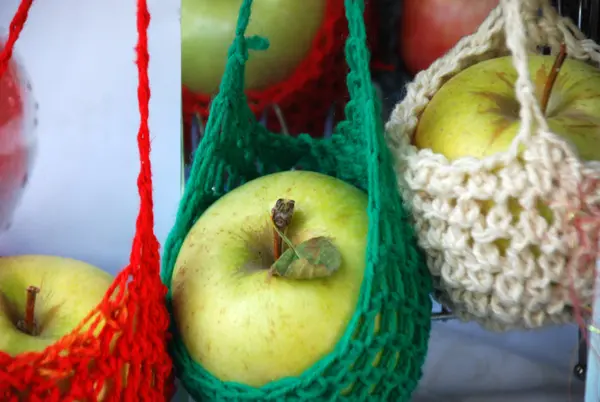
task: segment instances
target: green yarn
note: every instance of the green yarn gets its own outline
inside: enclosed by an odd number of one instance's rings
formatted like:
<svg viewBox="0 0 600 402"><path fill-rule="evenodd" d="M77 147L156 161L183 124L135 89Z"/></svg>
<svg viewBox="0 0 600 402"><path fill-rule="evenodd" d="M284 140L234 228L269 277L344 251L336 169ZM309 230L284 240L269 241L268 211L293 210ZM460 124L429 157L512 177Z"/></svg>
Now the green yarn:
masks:
<svg viewBox="0 0 600 402"><path fill-rule="evenodd" d="M430 277L397 191L397 184L389 152L385 144L380 109L371 80L364 22L364 0L346 0L345 4L350 34L346 43L346 56L349 68L347 83L351 99L345 109L345 120L337 124L332 138L316 140L305 134L295 138L271 133L258 123L248 106L244 91L244 70L249 50L265 49L269 43L263 38L244 36L250 16L252 0L244 0L240 10L235 39L229 51L227 64L218 95L214 99L203 139L198 148L179 208L175 223L165 244L162 275L163 282L169 287L176 259L185 237L199 216L214 202L231 189L260 176L293 168L315 171L337 177L366 191L368 195L369 234L367 240L366 271L355 313L345 333L332 352L298 377L278 380L260 388L220 381L191 359L174 324L171 350L178 376L189 393L198 401L367 401L408 401L422 374L421 369L426 355L431 323ZM380 315L380 330L374 334L375 318ZM169 288L166 305L171 309L171 292ZM379 359L379 363L373 367L373 359Z"/></svg>

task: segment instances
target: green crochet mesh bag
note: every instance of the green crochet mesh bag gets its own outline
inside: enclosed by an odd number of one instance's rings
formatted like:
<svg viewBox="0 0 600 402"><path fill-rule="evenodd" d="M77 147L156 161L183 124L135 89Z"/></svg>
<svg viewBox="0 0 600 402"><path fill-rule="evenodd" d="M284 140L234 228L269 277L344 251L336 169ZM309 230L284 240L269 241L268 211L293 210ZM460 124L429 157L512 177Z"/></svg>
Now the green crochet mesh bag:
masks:
<svg viewBox="0 0 600 402"><path fill-rule="evenodd" d="M356 310L343 336L333 350L298 377L282 379L257 388L237 383L220 381L191 359L174 324L171 351L178 376L189 393L199 401L390 401L399 402L408 401L422 374L421 368L426 355L431 323L430 277L397 192L397 182L383 136L383 125L369 70L369 60L363 16L364 0L346 0L345 4L350 33L346 45L346 56L349 67L347 82L351 99L345 110L345 120L337 124L332 138L316 139L304 134L296 138L270 133L255 120L244 95L244 70L249 50L267 49L268 43L264 38L244 36L250 16L252 0L244 0L240 12L235 38L231 47L219 94L214 99L204 136L198 148L180 205L175 224L165 244L162 278L169 288L176 259L185 237L199 216L214 202L231 189L263 175L291 169L311 170L333 176L364 190L368 195L369 234L367 238L366 269ZM380 316L380 329L375 332L375 319ZM171 289L166 303L171 310Z"/></svg>

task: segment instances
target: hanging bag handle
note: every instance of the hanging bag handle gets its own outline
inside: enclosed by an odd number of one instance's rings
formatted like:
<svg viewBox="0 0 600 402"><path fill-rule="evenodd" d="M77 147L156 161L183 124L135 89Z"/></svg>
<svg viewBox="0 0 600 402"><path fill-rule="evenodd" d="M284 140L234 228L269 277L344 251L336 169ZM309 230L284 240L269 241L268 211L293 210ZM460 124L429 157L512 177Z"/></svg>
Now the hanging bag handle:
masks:
<svg viewBox="0 0 600 402"><path fill-rule="evenodd" d="M521 144L529 142L530 138L541 131L548 131L548 125L535 94L535 88L530 78L528 63L528 52L526 46L527 40L525 27L522 14L526 12L536 13L541 1L531 1L526 6L522 0L500 0L503 13L506 44L512 55L513 65L517 73L517 79L515 85L515 93L520 106L520 115L521 123L519 131L511 147L511 152L516 153ZM530 9L523 10L524 5Z"/></svg>
<svg viewBox="0 0 600 402"><path fill-rule="evenodd" d="M10 60L11 60L15 44L27 20L29 12L33 2L33 0L22 0L10 24L9 34L2 50L0 53L0 77L2 77L8 68Z"/></svg>
<svg viewBox="0 0 600 402"><path fill-rule="evenodd" d="M542 18L552 21L559 21L560 18L547 0L500 0L500 6L503 10L504 28L506 44L512 56L513 65L517 73L517 79L515 85L515 93L520 106L520 114L521 124L518 132L510 148L510 155L516 155L523 146L529 145L534 137L539 136L543 137L545 141L561 147L563 151L572 161L576 160L571 149L562 142L557 142L552 136L545 115L535 94L535 87L530 77L528 62L527 35L531 35L525 29L525 21L534 20ZM568 52L574 47L577 40L569 31L570 27L559 24L559 29L553 37L558 36L566 42Z"/></svg>
<svg viewBox="0 0 600 402"><path fill-rule="evenodd" d="M338 130L333 134L332 139L335 143L337 139L348 141L350 136L353 143L362 143L366 146L376 140L376 137L382 137L382 124L378 124L381 120L379 100L372 82L370 71L370 53L367 46L367 40L366 29L363 16L365 9L365 0L345 0L347 21L349 26L349 34L345 47L345 54L349 70L347 76L347 87L350 99L345 110L346 123L354 127L354 130ZM348 152L342 152L344 157L349 157Z"/></svg>

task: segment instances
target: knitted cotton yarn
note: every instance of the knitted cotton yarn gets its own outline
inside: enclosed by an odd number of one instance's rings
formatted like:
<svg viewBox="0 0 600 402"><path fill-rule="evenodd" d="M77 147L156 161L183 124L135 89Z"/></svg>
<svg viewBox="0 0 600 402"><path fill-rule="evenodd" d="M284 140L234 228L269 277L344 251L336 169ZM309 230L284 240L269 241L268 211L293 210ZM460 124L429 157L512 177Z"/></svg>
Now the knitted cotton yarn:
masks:
<svg viewBox="0 0 600 402"><path fill-rule="evenodd" d="M540 46L549 46L554 54L565 41L569 57L587 61L598 67L600 60L600 47L587 38L567 18L561 18L547 0L503 0L473 35L464 38L447 54L421 73L408 85L406 98L396 107L386 127L388 140L395 156L400 193L412 210L421 246L426 250L428 265L441 299L462 319L477 321L491 329L534 328L553 323L563 323L573 319L571 288L581 303L590 304L593 294L594 264L575 259L578 252L575 232L569 221L572 210L583 210L598 203L598 192L591 184L600 178L600 163L582 162L573 148L549 130L546 120L534 95L534 88L528 73L528 52L539 52ZM480 61L512 53L514 67L518 74L515 90L520 106L521 128L509 151L484 159L462 158L452 162L428 149L418 150L410 143L420 115L438 89L454 74ZM550 223L541 216L535 203L551 206L554 215ZM523 209L519 218L514 220L508 204L517 201ZM510 241L504 254L493 242L501 237ZM493 200L493 207L486 212L481 207L481 201ZM525 146L524 152L519 152L518 146Z"/></svg>
<svg viewBox="0 0 600 402"><path fill-rule="evenodd" d="M252 0L243 0L235 39L230 49L227 65L218 96L214 99L204 137L198 148L174 225L165 245L163 265L163 281L170 287L174 264L184 239L197 218L214 202L231 189L262 175L294 168L315 171L337 177L366 191L368 195L369 231L367 241L365 274L356 310L344 334L332 351L298 377L281 379L256 389L243 384L221 381L192 360L181 339L176 325L171 326L174 338L172 353L178 376L190 394L199 401L275 401L279 402L310 401L408 401L421 375L421 367L424 362L431 322L430 279L421 253L416 246L416 239L401 203L390 155L383 138L383 127L369 71L369 56L363 19L364 5L363 0L344 0L350 33L346 43L346 56L349 69L347 81L351 101L346 106L345 119L337 125L332 138L318 140L304 134L296 138L269 132L256 121L243 90L244 66L250 49L265 48L265 39L245 36ZM170 292L166 303L172 309ZM376 319L380 324L376 330Z"/></svg>

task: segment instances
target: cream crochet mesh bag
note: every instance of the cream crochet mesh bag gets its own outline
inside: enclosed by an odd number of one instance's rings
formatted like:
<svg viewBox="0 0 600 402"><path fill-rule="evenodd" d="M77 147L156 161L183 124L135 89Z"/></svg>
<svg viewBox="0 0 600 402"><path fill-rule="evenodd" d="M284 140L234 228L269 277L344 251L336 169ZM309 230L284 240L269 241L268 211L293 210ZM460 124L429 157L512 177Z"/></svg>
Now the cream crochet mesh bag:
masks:
<svg viewBox="0 0 600 402"><path fill-rule="evenodd" d="M547 0L503 0L473 35L463 38L452 50L421 73L408 85L406 98L396 106L386 127L388 142L395 156L400 191L413 214L421 245L428 253L428 265L434 279L439 299L463 320L475 320L489 329L534 328L554 323L563 323L573 319L572 289L576 292L580 302L590 304L593 296L594 263L574 257L579 253L577 235L570 222L574 204L579 212L593 206L599 207L599 191L595 184L600 177L600 162L581 162L575 149L550 131L537 99L528 72L528 53L541 52L541 46L549 46L554 55L565 42L569 57L587 61L597 67L600 63L600 47L582 34L570 20L560 17ZM419 150L410 144L420 115L438 89L454 74L480 61L511 54L518 76L515 89L520 106L521 127L511 147L507 152L483 159L463 158L451 162L430 150ZM535 206L540 202L551 207L554 217L549 222L541 216ZM517 200L523 209L518 219L514 219L508 205ZM494 241L502 238L511 239L503 254ZM493 200L492 207L485 212L481 207L483 200Z"/></svg>

